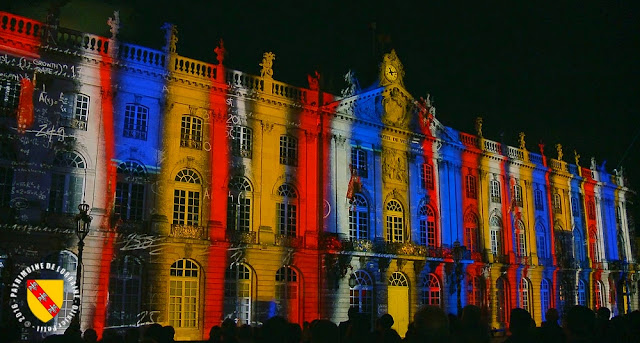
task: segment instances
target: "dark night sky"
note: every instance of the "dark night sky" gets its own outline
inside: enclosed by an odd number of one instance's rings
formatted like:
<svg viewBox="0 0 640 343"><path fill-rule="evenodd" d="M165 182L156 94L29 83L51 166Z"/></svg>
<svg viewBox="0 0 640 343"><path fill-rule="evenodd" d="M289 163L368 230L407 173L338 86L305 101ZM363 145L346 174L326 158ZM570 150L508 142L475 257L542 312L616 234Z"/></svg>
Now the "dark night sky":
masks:
<svg viewBox="0 0 640 343"><path fill-rule="evenodd" d="M224 39L228 54L225 63L229 67L258 75L262 52L272 51L276 54L274 77L279 81L306 87L306 75L318 69L322 75L321 87L337 94L344 85L341 77L349 69L354 69L363 87L374 83L383 53L395 48L405 67L405 85L416 98L430 92L435 100L439 120L447 126L473 133L475 116L483 116L485 137L499 141L502 132L506 143L516 146L518 132L525 131L528 149L537 152L540 138L546 143L546 156L556 157L554 144L563 143L565 160L573 163L573 148L580 152L582 164L588 166L590 157L595 156L599 164L606 159L608 171L614 169L627 151L623 164L632 187L638 189L640 182L640 139L632 145L633 140L640 132L638 97L640 91L640 1L515 1L448 1L421 1L417 6L404 1L346 3L327 1L308 4L304 1L273 1L258 3L244 1L148 0L62 1L61 26L108 36L107 18L115 8L121 11L121 40L160 49L163 44L163 34L159 28L165 21L178 24L178 51L181 55L211 62L215 60L214 48L220 38ZM0 8L38 19L44 19L47 0L11 0ZM375 21L376 31L370 29Z"/></svg>

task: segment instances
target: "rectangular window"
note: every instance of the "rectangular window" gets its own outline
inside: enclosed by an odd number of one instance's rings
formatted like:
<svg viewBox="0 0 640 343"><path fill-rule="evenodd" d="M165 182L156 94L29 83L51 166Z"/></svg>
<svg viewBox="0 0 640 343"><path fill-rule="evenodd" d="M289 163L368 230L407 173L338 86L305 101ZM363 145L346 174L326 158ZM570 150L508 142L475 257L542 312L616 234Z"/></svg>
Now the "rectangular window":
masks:
<svg viewBox="0 0 640 343"><path fill-rule="evenodd" d="M558 213L562 213L561 196L559 193L555 193L553 197L553 205L554 211L556 211Z"/></svg>
<svg viewBox="0 0 640 343"><path fill-rule="evenodd" d="M473 252L475 252L479 251L477 238L476 235L476 228L474 227L465 227L465 231L464 240L465 246Z"/></svg>
<svg viewBox="0 0 640 343"><path fill-rule="evenodd" d="M393 242L404 242L403 235L403 218L399 216L386 216L387 232L388 241Z"/></svg>
<svg viewBox="0 0 640 343"><path fill-rule="evenodd" d="M492 254L497 256L501 253L500 240L500 231L498 230L490 230L491 248L491 250Z"/></svg>
<svg viewBox="0 0 640 343"><path fill-rule="evenodd" d="M572 212L575 217L579 217L580 215L578 198L574 196L574 197L571 198L571 202Z"/></svg>
<svg viewBox="0 0 640 343"><path fill-rule="evenodd" d="M182 117L181 126L181 147L184 147L201 150L202 148L202 119L195 117L186 115Z"/></svg>
<svg viewBox="0 0 640 343"><path fill-rule="evenodd" d="M197 226L199 225L199 213L200 203L199 192L195 191L192 191L176 189L174 192L173 224Z"/></svg>
<svg viewBox="0 0 640 343"><path fill-rule="evenodd" d="M230 196L228 200L228 216L227 214L228 228L230 230L234 230L246 232L250 231L250 219L251 199L243 197L236 197Z"/></svg>
<svg viewBox="0 0 640 343"><path fill-rule="evenodd" d="M297 152L297 139L289 136L284 135L280 137L280 164L292 166L297 166L297 157L298 159Z"/></svg>
<svg viewBox="0 0 640 343"><path fill-rule="evenodd" d="M189 280L171 280L169 290L169 325L178 328L197 328L197 311L198 289L198 282Z"/></svg>
<svg viewBox="0 0 640 343"><path fill-rule="evenodd" d="M495 180L491 180L490 183L490 190L491 202L496 203L501 203L500 184L500 182Z"/></svg>
<svg viewBox="0 0 640 343"><path fill-rule="evenodd" d="M138 184L133 184L122 182L117 182L116 187L114 213L120 216L121 219L126 220L140 221L143 220L144 204L144 185Z"/></svg>
<svg viewBox="0 0 640 343"><path fill-rule="evenodd" d="M422 164L421 181L421 187L424 189L434 190L434 183L433 168L430 164L424 163Z"/></svg>
<svg viewBox="0 0 640 343"><path fill-rule="evenodd" d="M297 216L297 212L296 205L284 203L277 203L277 213L279 233L280 235L284 235L294 237L296 236Z"/></svg>
<svg viewBox="0 0 640 343"><path fill-rule="evenodd" d="M125 116L123 136L136 139L145 140L147 139L148 108L143 106L132 104L127 104L125 108Z"/></svg>
<svg viewBox="0 0 640 343"><path fill-rule="evenodd" d="M77 206L82 203L83 197L84 178L78 176L66 174L52 174L52 178L49 199L49 203L48 210L54 213L73 213L77 212Z"/></svg>
<svg viewBox="0 0 640 343"><path fill-rule="evenodd" d="M368 213L366 210L362 210L358 208L350 208L349 213L349 227L350 239L354 240L363 239L368 239L368 219L367 217Z"/></svg>
<svg viewBox="0 0 640 343"><path fill-rule="evenodd" d="M252 130L249 128L241 126L233 128L231 135L232 139L232 152L234 156L248 158L252 158Z"/></svg>
<svg viewBox="0 0 640 343"><path fill-rule="evenodd" d="M522 188L521 186L516 184L513 188L515 205L519 207L523 207L523 203Z"/></svg>
<svg viewBox="0 0 640 343"><path fill-rule="evenodd" d="M11 75L2 74L0 77L0 115L5 116L14 116L19 104L19 99L21 87L20 86L20 82L17 78L17 76Z"/></svg>
<svg viewBox="0 0 640 343"><path fill-rule="evenodd" d="M543 210L543 194L541 190L537 189L534 191L534 195L535 209L538 210Z"/></svg>
<svg viewBox="0 0 640 343"><path fill-rule="evenodd" d="M522 257L526 257L527 255L526 246L526 242L525 233L521 231L518 234L518 242L519 256Z"/></svg>
<svg viewBox="0 0 640 343"><path fill-rule="evenodd" d="M351 164L352 172L356 175L366 178L368 177L367 151L357 148L352 148L351 153Z"/></svg>
<svg viewBox="0 0 640 343"><path fill-rule="evenodd" d="M477 199L477 190L476 177L472 175L467 175L466 178L466 197L472 199Z"/></svg>

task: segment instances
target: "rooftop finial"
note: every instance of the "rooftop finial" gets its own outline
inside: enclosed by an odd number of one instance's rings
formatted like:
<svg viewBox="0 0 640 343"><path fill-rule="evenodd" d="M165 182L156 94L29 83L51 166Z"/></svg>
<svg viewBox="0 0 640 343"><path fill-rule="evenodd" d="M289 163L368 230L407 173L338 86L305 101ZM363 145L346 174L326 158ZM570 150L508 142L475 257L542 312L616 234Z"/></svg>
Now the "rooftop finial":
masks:
<svg viewBox="0 0 640 343"><path fill-rule="evenodd" d="M263 54L263 58L262 63L258 64L262 67L261 72L261 77L271 79L273 79L273 62L275 59L275 54L272 52L267 52Z"/></svg>
<svg viewBox="0 0 640 343"><path fill-rule="evenodd" d="M308 75L308 77L309 89L312 90L316 91L319 90L319 86L320 74L318 71L314 71L314 75L316 76Z"/></svg>
<svg viewBox="0 0 640 343"><path fill-rule="evenodd" d="M355 78L355 73L351 70L350 70L344 75L344 79L348 84L347 88L341 90L341 94L343 98L346 98L355 95L360 89L359 83L356 77Z"/></svg>

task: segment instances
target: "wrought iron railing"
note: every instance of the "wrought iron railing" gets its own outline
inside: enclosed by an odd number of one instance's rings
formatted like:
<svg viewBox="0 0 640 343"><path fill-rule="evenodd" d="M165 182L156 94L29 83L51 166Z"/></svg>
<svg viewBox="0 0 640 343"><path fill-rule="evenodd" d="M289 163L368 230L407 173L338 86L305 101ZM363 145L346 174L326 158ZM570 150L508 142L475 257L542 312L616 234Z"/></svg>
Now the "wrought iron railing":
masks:
<svg viewBox="0 0 640 343"><path fill-rule="evenodd" d="M276 234L274 244L277 246L282 246L287 247L298 248L302 247L302 237L291 236L287 235Z"/></svg>
<svg viewBox="0 0 640 343"><path fill-rule="evenodd" d="M246 243L253 244L257 243L257 236L255 231L240 231L230 230L228 231L227 232L227 237L228 241L238 243Z"/></svg>
<svg viewBox="0 0 640 343"><path fill-rule="evenodd" d="M207 231L206 227L202 226L187 225L177 224L172 224L170 234L171 237L181 238L202 239L208 239Z"/></svg>

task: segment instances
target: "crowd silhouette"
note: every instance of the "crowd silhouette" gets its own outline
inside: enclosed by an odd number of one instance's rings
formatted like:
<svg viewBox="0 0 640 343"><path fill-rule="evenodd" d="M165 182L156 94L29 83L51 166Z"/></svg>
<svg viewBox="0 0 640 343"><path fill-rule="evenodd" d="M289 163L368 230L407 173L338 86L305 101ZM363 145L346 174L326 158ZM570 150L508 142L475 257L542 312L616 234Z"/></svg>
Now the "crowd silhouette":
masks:
<svg viewBox="0 0 640 343"><path fill-rule="evenodd" d="M427 343L434 342L457 343L492 343L496 342L515 343L541 342L546 343L625 343L640 342L640 311L634 311L626 315L610 318L611 313L607 307L600 308L595 312L585 306L572 306L565 311L563 318L559 318L558 310L551 308L545 314L546 321L538 328L529 312L519 308L511 310L508 333L499 337L494 337L480 307L469 305L464 307L459 316L445 314L441 308L433 306L424 306L417 311L403 338L393 328L394 320L391 315L385 314L378 318L373 326L370 317L358 312L354 307L348 310L348 319L338 325L326 319L320 319L304 323L302 327L277 316L269 319L258 327L243 325L238 326L233 319L225 319L220 326L215 326L210 329L208 342L215 343L385 343ZM106 330L99 341L95 330L87 329L83 334L77 325L70 326L63 335L50 335L41 342L50 343L62 342L73 343L174 343L175 331L173 327L153 324L142 328L129 328L124 331ZM19 332L6 330L0 334L0 341L19 342Z"/></svg>

